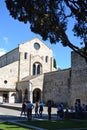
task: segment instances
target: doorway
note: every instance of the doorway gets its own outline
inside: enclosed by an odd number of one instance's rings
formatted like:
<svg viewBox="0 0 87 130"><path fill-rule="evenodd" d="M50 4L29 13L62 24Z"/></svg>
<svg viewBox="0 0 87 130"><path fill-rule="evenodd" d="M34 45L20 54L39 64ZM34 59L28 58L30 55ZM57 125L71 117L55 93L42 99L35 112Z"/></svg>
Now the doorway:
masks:
<svg viewBox="0 0 87 130"><path fill-rule="evenodd" d="M3 102L8 102L8 94L6 93L7 94L3 94Z"/></svg>
<svg viewBox="0 0 87 130"><path fill-rule="evenodd" d="M37 88L37 90L36 88L33 92L33 103L38 102L36 101L41 101L41 90Z"/></svg>

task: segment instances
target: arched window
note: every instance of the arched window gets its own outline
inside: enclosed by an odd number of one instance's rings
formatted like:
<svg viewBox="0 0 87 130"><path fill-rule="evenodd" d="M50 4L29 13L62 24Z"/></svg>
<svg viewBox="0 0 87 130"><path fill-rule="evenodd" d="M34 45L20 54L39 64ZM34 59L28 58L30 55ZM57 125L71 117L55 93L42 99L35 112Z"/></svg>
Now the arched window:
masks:
<svg viewBox="0 0 87 130"><path fill-rule="evenodd" d="M24 59L27 59L27 54L29 53L25 52L24 55Z"/></svg>
<svg viewBox="0 0 87 130"><path fill-rule="evenodd" d="M45 61L47 64L48 60L48 56L45 57Z"/></svg>
<svg viewBox="0 0 87 130"><path fill-rule="evenodd" d="M37 68L37 74L40 74L40 65L38 65Z"/></svg>
<svg viewBox="0 0 87 130"><path fill-rule="evenodd" d="M42 68L41 64L36 62L36 63L33 64L33 75L41 74L41 66Z"/></svg>

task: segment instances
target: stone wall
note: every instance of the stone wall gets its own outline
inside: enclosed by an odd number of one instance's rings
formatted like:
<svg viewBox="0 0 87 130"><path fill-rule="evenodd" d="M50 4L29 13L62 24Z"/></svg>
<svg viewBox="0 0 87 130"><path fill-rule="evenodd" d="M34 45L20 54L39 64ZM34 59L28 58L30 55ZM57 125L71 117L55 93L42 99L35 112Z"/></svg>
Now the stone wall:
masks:
<svg viewBox="0 0 87 130"><path fill-rule="evenodd" d="M0 102L3 102L4 100L4 96L6 93L7 97L6 101L10 103L14 103L15 101L15 97L11 95L16 91L16 83L18 80L18 62L16 62L18 61L14 62L1 68L0 69Z"/></svg>
<svg viewBox="0 0 87 130"><path fill-rule="evenodd" d="M82 105L83 103L86 104L87 104L87 63L84 58L83 58L74 52L72 52L71 63L72 73L71 78L72 76L71 81L71 102L73 106L74 104L76 100L76 99L80 99Z"/></svg>
<svg viewBox="0 0 87 130"><path fill-rule="evenodd" d="M75 70L79 70L86 69L87 71L87 63L84 58L81 57L81 56L74 52L71 52L71 65L72 71Z"/></svg>
<svg viewBox="0 0 87 130"><path fill-rule="evenodd" d="M19 60L19 55L18 48L17 48L13 50L0 57L0 68L4 66L8 65L14 62Z"/></svg>
<svg viewBox="0 0 87 130"><path fill-rule="evenodd" d="M69 106L73 106L75 102L75 101L79 99L81 102L81 104L87 104L87 62L80 56L74 52L72 52L71 59L71 69L67 69L53 72L47 73L44 75L44 87L43 91L44 95L43 96L44 101L47 102L48 100L52 100L54 103L59 104L57 103L62 102L69 105Z"/></svg>
<svg viewBox="0 0 87 130"><path fill-rule="evenodd" d="M18 80L18 62L17 61L15 62L10 64L4 67L0 68L0 88L2 88L5 89L3 88L8 89L15 89L16 85L16 83ZM7 81L7 83L4 82Z"/></svg>
<svg viewBox="0 0 87 130"><path fill-rule="evenodd" d="M66 70L61 70L54 72L52 72L44 74L44 81L43 92L43 96L44 102L48 102L46 101L51 100L56 104L58 104L62 102L65 104L69 104L70 96L70 77L71 69L64 69Z"/></svg>

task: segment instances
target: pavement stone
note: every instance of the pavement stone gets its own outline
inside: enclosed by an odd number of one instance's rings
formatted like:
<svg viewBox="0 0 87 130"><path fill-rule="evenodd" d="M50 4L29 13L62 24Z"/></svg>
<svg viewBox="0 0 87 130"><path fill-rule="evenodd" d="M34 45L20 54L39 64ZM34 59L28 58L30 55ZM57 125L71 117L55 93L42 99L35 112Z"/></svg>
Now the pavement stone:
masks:
<svg viewBox="0 0 87 130"><path fill-rule="evenodd" d="M3 115L5 116L1 115L0 116L0 122L6 121L14 123L22 126L32 128L36 130L47 130L42 128L32 126L30 125L25 124L17 122L20 121L25 121L28 119L24 116L21 117L20 115L15 116L11 116L5 115L7 116ZM0 107L2 107L12 109L17 110L21 112L21 108L22 104L21 103L17 103L13 104L4 103L2 104L1 102ZM33 116L32 120L48 120L48 118L47 107L44 107L43 117L41 118L35 118L34 115L34 109L33 112ZM56 108L52 108L52 120L53 120L57 119L56 112ZM62 130L87 130L87 128L72 128L70 129L59 129Z"/></svg>

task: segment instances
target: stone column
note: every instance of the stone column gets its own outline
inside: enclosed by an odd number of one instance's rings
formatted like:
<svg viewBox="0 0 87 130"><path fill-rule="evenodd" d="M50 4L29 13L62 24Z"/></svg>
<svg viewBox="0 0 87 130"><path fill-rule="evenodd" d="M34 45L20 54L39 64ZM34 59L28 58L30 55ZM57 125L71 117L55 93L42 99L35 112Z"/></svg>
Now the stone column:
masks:
<svg viewBox="0 0 87 130"><path fill-rule="evenodd" d="M29 99L32 103L32 83L29 82Z"/></svg>
<svg viewBox="0 0 87 130"><path fill-rule="evenodd" d="M23 90L22 91L22 102L23 102L25 94Z"/></svg>
<svg viewBox="0 0 87 130"><path fill-rule="evenodd" d="M35 69L36 67L35 74L36 76L37 74L37 70L38 64L36 62L35 67L36 65Z"/></svg>

